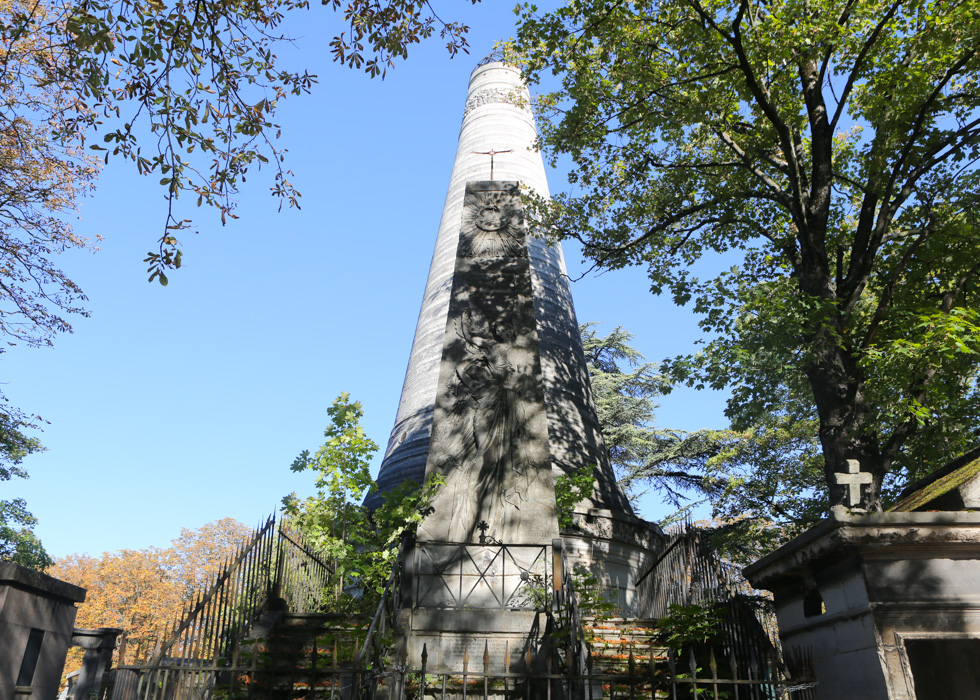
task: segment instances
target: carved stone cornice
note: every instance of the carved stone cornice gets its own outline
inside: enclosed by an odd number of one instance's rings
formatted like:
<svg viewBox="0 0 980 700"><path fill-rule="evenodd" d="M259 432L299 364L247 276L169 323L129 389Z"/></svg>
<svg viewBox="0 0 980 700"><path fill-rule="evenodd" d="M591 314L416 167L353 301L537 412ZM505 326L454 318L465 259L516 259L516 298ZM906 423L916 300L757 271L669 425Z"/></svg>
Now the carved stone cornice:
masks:
<svg viewBox="0 0 980 700"><path fill-rule="evenodd" d="M470 97L467 101L464 108L463 119L465 120L470 113L477 108L488 104L499 103L509 104L525 111L530 112L530 108L524 100L521 100L514 90L502 88L488 88L477 92Z"/></svg>

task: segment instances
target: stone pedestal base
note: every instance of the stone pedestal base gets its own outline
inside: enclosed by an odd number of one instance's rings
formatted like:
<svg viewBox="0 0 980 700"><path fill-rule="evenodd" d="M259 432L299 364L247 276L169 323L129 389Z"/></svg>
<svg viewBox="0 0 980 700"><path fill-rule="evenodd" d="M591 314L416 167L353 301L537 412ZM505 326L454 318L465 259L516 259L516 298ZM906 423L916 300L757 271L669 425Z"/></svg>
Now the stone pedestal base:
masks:
<svg viewBox="0 0 980 700"><path fill-rule="evenodd" d="M616 617L649 617L653 602L648 587L637 587L637 581L654 563L665 544L666 537L658 526L624 513L616 513L606 510L591 509L585 512L574 512L573 517L574 525L561 533L569 565L574 572L581 567L594 575L607 599L616 606Z"/></svg>
<svg viewBox="0 0 980 700"><path fill-rule="evenodd" d="M809 657L819 683L814 692L817 699L861 698L865 700L960 699L980 697L980 586L980 512L945 512L853 514L837 508L831 517L743 571L753 585L773 592L780 637L787 656Z"/></svg>
<svg viewBox="0 0 980 700"><path fill-rule="evenodd" d="M528 649L532 659L537 657L546 625L545 610L552 609L556 544L560 549L560 540L550 545L506 545L417 542L405 553L403 582L409 587L403 593L406 603L398 626L407 633L399 655L410 668L421 669L423 647L427 654L426 669L434 673L461 673L466 659L468 671L483 673L484 651L489 661L487 671L492 673L525 672Z"/></svg>
<svg viewBox="0 0 980 700"><path fill-rule="evenodd" d="M528 653L530 649L531 669L544 669L546 649L543 640L546 623L546 614L529 611L507 610L455 610L416 609L412 614L412 633L407 646L409 666L415 668L420 667L423 644L427 652L426 668L433 673L459 673L464 667L464 657L468 672L483 673L485 651L487 659L486 671L491 674L508 673L526 673Z"/></svg>

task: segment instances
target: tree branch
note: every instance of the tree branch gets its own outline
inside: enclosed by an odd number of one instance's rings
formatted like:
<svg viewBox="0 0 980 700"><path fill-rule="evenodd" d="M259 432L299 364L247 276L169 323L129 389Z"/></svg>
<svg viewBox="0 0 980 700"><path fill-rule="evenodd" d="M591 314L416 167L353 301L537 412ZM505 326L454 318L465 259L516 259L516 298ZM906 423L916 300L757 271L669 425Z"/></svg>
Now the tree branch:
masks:
<svg viewBox="0 0 980 700"><path fill-rule="evenodd" d="M835 113L830 123L832 129L835 129L844 111L849 96L853 89L865 59L884 28L903 4L902 0L896 0L875 27L863 45L853 65L841 94Z"/></svg>

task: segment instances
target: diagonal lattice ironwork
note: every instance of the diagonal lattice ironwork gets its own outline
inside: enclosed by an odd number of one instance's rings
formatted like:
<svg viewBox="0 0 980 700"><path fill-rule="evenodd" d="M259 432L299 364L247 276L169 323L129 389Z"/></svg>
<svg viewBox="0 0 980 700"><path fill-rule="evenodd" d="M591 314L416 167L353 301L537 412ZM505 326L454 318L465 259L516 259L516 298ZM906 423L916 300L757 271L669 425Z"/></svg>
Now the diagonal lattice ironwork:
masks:
<svg viewBox="0 0 980 700"><path fill-rule="evenodd" d="M487 607L499 609L524 609L544 606L548 595L548 547L539 545L515 545L427 542L416 545L416 559L415 600L417 605L424 607ZM485 599L480 599L482 593L487 595Z"/></svg>

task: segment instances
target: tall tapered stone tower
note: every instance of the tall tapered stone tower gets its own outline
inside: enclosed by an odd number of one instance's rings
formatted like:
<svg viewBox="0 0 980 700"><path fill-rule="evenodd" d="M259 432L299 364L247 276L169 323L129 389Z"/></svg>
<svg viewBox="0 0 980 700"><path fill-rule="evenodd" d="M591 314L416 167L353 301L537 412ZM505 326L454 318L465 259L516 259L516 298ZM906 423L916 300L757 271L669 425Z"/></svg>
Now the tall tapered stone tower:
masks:
<svg viewBox="0 0 980 700"><path fill-rule="evenodd" d="M475 68L470 78L456 155L397 414L377 481L378 490L367 497L368 507L379 506L384 493L408 479L422 483L428 469L440 468L448 476L455 500L421 528L420 533L442 533L433 539L476 542L475 523L493 517L487 514L464 521L474 506L464 498L463 471L451 469L456 457L443 454L453 439L439 421L452 420L444 415L464 408L440 409L441 398L469 390L474 418L451 418L456 421L471 420L473 433L495 430L491 418L476 416L490 403L485 388L473 389L466 373L493 375L495 365L511 367L526 357L527 377L535 376L543 410L516 433L522 461L538 464L540 454L549 478L533 479L528 504L543 497L534 489L547 488L553 516L553 479L590 466L597 480L593 494L576 508L575 526L560 533L571 558L592 568L616 596L625 613L635 613L634 583L659 540L659 530L636 517L616 481L600 433L561 248L536 237L524 238L519 196L521 189L549 195L541 154L533 148L537 131L519 70L491 55ZM526 306L530 327L524 328L523 301L511 307L499 301L501 291L480 289L482 275L498 273L475 270L473 260L515 259L520 256L507 248L519 238L520 252L529 263L529 293ZM495 487L494 496L478 496L479 484L472 482L472 494L503 513L515 485ZM508 536L510 543L544 538L548 528L540 518ZM525 294L517 272L510 283L515 299ZM514 216L514 237L507 237L502 217ZM530 416L538 399L528 399L520 414ZM479 447L484 463L499 447ZM524 507L524 517L533 510L540 515L544 509ZM489 520L490 536L501 539ZM500 233L502 243L486 242ZM473 253L473 245L484 246L483 253ZM507 404L494 394L495 405Z"/></svg>

